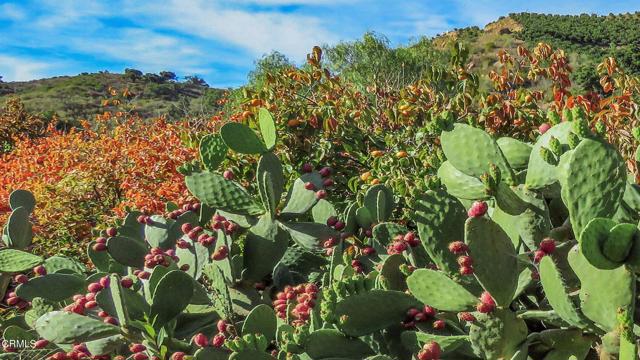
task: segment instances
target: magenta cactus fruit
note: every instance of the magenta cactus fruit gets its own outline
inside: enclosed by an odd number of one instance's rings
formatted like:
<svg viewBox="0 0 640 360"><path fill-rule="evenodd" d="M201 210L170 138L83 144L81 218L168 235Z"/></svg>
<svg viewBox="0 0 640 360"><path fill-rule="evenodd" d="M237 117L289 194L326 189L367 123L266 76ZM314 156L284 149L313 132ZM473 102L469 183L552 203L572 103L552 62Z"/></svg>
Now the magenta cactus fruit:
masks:
<svg viewBox="0 0 640 360"><path fill-rule="evenodd" d="M230 170L225 170L223 173L223 177L227 180L233 180L234 178L234 173Z"/></svg>
<svg viewBox="0 0 640 360"><path fill-rule="evenodd" d="M554 252L556 247L556 244L554 239L550 238L546 238L541 241L539 248L542 251L546 254L550 254Z"/></svg>
<svg viewBox="0 0 640 360"><path fill-rule="evenodd" d="M538 131L539 131L541 135L546 133L551 127L551 125L547 123L543 123L538 127Z"/></svg>
<svg viewBox="0 0 640 360"><path fill-rule="evenodd" d="M451 242L448 246L449 251L454 254L458 255L467 252L468 248L466 244L464 242L460 241L453 241L455 242Z"/></svg>
<svg viewBox="0 0 640 360"><path fill-rule="evenodd" d="M201 347L205 347L209 346L209 341L206 335L202 333L198 333L193 337L192 341L196 346Z"/></svg>
<svg viewBox="0 0 640 360"><path fill-rule="evenodd" d="M471 217L479 217L483 216L487 213L488 207L487 203L483 201L475 201L472 205L468 211L468 216Z"/></svg>

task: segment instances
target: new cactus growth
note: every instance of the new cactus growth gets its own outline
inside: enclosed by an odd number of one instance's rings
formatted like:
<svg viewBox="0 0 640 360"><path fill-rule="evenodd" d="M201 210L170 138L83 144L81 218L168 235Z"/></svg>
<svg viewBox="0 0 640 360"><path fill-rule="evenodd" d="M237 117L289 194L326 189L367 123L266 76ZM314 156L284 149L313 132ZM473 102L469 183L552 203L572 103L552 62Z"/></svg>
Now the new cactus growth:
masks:
<svg viewBox="0 0 640 360"><path fill-rule="evenodd" d="M441 141L445 157L432 188L417 193L409 211L411 219L397 219L396 196L383 184L373 185L343 209L331 203L334 172L330 168L304 163L298 177L291 179L276 154L278 148L277 125L265 109L258 111L258 133L246 123L228 123L217 133L204 136L199 143L200 160L185 167L186 185L199 202L172 207L166 214L131 213L116 226L98 232L86 251L94 266L90 268L61 256L45 259L27 252L32 238L31 214L36 202L28 192L17 190L10 198L11 215L4 229L0 251L0 288L6 305L22 310L21 315L0 322L6 337L19 335L33 340L33 348L20 350L28 357L43 355L51 359L258 359L309 359L430 360L443 359L531 360L615 358L626 360L637 359L637 274L640 269L639 191L629 182L620 155L589 128L583 111L563 112L564 123L554 110L533 145L510 138L497 139L464 123L443 130ZM232 171L220 168L230 150L258 158L253 187L235 181ZM19 350L8 347L3 350L12 355Z"/></svg>

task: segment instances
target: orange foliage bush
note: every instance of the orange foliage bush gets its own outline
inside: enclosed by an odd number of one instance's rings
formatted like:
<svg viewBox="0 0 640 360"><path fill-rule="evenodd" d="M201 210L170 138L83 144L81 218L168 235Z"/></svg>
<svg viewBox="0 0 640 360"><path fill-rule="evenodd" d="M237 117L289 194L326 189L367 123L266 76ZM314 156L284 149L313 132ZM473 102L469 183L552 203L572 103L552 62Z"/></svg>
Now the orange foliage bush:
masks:
<svg viewBox="0 0 640 360"><path fill-rule="evenodd" d="M32 191L38 200L38 207L35 212L37 233L42 238L65 242L73 249L73 244L88 237L93 226L108 222L115 215L122 215L127 207L156 212L163 212L166 200L181 203L187 201L188 195L182 176L176 171L176 167L195 158L196 150L186 146L181 139L189 129L184 123L170 124L159 118L148 125L133 117L118 123L102 122L93 130L85 123L83 128L64 133L49 128L46 136L35 139L24 138L16 143L12 152L1 156L0 163L0 203L5 204L11 191L20 188Z"/></svg>
<svg viewBox="0 0 640 360"><path fill-rule="evenodd" d="M0 111L0 146L9 148L13 143L16 137L20 137L24 136L33 137L41 136L47 128L48 121L41 117L27 112L24 105L19 98L10 98ZM0 152L3 150L0 147Z"/></svg>

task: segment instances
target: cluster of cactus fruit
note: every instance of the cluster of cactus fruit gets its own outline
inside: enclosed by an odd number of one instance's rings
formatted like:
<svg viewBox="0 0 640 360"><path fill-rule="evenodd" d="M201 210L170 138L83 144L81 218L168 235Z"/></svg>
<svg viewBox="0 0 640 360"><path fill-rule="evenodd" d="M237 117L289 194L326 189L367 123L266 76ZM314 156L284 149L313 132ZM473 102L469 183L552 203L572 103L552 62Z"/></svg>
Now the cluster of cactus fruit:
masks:
<svg viewBox="0 0 640 360"><path fill-rule="evenodd" d="M445 159L438 171L439 180L411 201L411 220L393 222L394 196L383 184L372 185L364 195L339 212L326 198L333 183L331 169L304 165L299 178L288 182L274 148L277 140L274 122L268 112L261 109L258 124L261 137L246 124L230 123L200 141L200 162L181 167L188 188L199 202L183 205L167 204L166 214L131 213L117 226L100 232L87 249L92 268L60 255L45 259L28 252L32 234L30 215L36 201L27 191L15 191L10 198L11 214L3 232L0 253L0 289L6 304L22 310L1 321L4 339L27 340L27 348L5 347L0 359L209 359L390 360L487 359L492 360L637 359L636 273L640 270L640 189L627 174L619 153L590 130L583 113L576 107L571 120L542 128L535 145L508 138L495 139L483 131L464 124L446 124L440 138ZM232 172L217 172L229 150L257 157L256 194L234 181Z"/></svg>

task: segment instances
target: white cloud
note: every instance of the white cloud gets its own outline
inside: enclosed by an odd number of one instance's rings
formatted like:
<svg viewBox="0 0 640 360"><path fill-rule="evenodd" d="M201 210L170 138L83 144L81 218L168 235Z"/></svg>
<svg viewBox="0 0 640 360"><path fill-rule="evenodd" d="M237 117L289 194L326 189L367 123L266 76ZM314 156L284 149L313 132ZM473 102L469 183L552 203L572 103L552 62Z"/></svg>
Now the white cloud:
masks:
<svg viewBox="0 0 640 360"><path fill-rule="evenodd" d="M170 0L160 4L156 3L152 6L147 5L130 9L141 16L146 16L146 20L153 23L153 27L169 28L175 31L213 41L221 41L241 48L256 56L276 50L296 59L301 59L314 45L336 41L336 35L325 29L321 20L316 17L268 11L252 12L247 10L226 8L215 2L196 0L186 1Z"/></svg>
<svg viewBox="0 0 640 360"><path fill-rule="evenodd" d="M3 78L3 81L25 81L46 77L46 71L50 66L52 64L25 58L10 56L0 55L0 74Z"/></svg>
<svg viewBox="0 0 640 360"><path fill-rule="evenodd" d="M24 20L27 15L23 8L11 3L4 4L0 4L0 19L7 19L15 21Z"/></svg>

